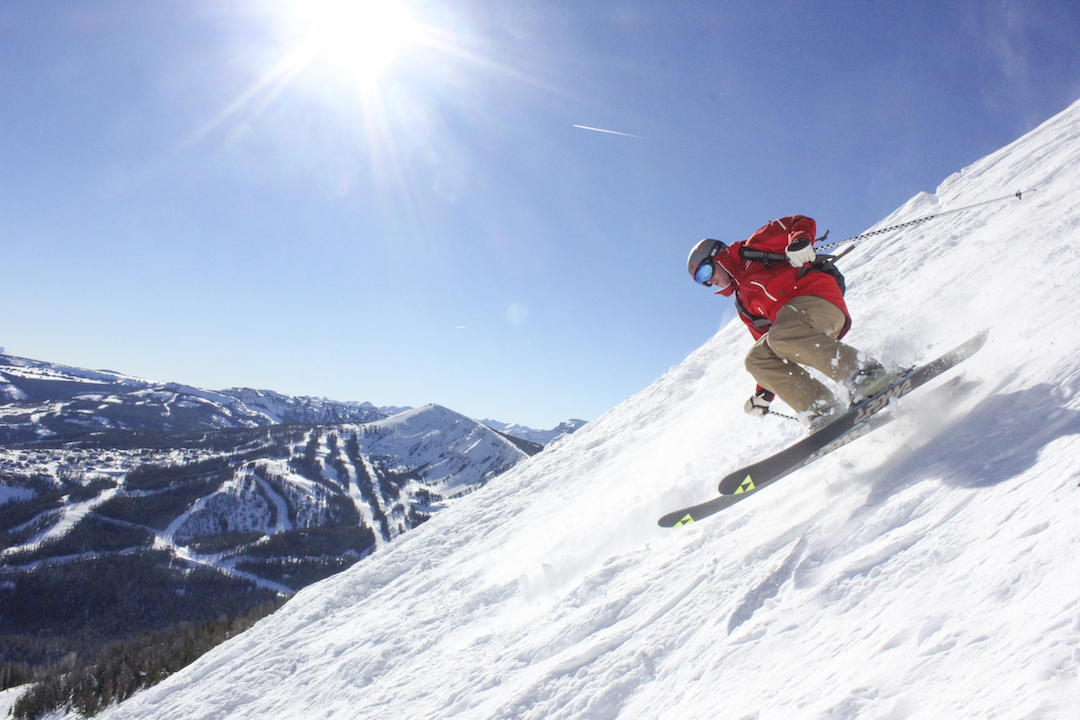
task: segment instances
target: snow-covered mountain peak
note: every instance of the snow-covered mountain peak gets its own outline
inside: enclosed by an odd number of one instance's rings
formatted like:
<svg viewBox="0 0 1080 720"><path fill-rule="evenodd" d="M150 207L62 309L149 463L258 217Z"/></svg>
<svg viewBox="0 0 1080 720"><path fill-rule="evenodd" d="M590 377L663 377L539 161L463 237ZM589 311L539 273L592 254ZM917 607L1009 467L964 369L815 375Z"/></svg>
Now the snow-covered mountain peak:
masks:
<svg viewBox="0 0 1080 720"><path fill-rule="evenodd" d="M463 415L437 404L428 404L417 408L411 408L379 424L388 427L411 424L422 422L426 419L450 420L465 419Z"/></svg>
<svg viewBox="0 0 1080 720"><path fill-rule="evenodd" d="M164 682L103 715L108 718L327 718L742 718L771 719L995 717L1067 719L1080 707L1080 537L1078 530L1080 423L1080 309L1072 282L1080 271L1080 108L1079 103L1011 145L948 178L933 196L919 195L881 223L887 225L1036 187L1037 192L867 240L842 261L854 323L849 342L888 361L913 362L931 357L989 326L988 346L955 372L971 390L961 401L935 402L931 387L899 403L899 420L707 521L671 531L655 527L660 514L710 496L723 473L777 450L800 434L798 426L774 417L747 419L740 407L754 387L741 362L752 340L737 320L644 391L348 571L305 589L277 613ZM423 411L396 426L423 428Z"/></svg>
<svg viewBox="0 0 1080 720"><path fill-rule="evenodd" d="M508 443L503 437L481 423L440 405L428 404L370 424L364 428L364 438L379 437L383 447L397 447L396 456L422 464L421 473L428 484L436 487L441 494L453 493L455 488L475 485L485 480L487 474L497 474L526 457L524 452Z"/></svg>

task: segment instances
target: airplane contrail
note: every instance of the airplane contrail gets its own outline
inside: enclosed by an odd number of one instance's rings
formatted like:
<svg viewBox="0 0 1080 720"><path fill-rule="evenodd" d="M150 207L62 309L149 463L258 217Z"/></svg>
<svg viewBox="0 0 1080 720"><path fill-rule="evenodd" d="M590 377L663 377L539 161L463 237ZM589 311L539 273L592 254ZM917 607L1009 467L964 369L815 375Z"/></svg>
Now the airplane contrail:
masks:
<svg viewBox="0 0 1080 720"><path fill-rule="evenodd" d="M627 133L593 127L575 124L573 127L599 132L635 138L640 139L644 139L639 136Z"/></svg>

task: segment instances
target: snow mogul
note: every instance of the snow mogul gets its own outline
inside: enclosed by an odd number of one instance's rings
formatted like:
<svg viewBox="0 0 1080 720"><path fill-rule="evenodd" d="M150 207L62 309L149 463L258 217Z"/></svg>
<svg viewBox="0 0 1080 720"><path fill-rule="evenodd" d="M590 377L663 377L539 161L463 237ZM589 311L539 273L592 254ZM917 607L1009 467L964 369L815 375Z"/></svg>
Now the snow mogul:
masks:
<svg viewBox="0 0 1080 720"><path fill-rule="evenodd" d="M775 396L792 408L812 431L822 428L848 408L828 387L810 375L803 366L813 368L848 389L852 405L885 389L898 378L875 359L840 341L852 325L844 299L845 281L828 256L818 257L814 248L817 226L813 219L797 215L774 220L755 232L749 239L729 245L714 239L704 239L693 248L688 259L688 271L697 283L716 289L716 294L733 298L738 313L756 341L745 360L745 367L757 382L756 390L743 407L749 415L761 417L767 414Z"/></svg>

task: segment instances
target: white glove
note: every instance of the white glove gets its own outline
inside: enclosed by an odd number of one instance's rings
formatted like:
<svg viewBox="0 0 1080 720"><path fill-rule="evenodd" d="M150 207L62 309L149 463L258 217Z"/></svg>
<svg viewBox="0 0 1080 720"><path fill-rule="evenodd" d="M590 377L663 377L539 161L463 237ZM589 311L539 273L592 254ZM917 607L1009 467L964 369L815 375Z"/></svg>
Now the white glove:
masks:
<svg viewBox="0 0 1080 720"><path fill-rule="evenodd" d="M771 400L776 396L772 393L762 389L748 399L744 406L744 411L749 415L757 417L762 417L768 414Z"/></svg>
<svg viewBox="0 0 1080 720"><path fill-rule="evenodd" d="M811 241L807 239L801 239L791 242L786 249L786 254L789 261L794 268L802 268L806 263L812 263L816 259L816 254Z"/></svg>

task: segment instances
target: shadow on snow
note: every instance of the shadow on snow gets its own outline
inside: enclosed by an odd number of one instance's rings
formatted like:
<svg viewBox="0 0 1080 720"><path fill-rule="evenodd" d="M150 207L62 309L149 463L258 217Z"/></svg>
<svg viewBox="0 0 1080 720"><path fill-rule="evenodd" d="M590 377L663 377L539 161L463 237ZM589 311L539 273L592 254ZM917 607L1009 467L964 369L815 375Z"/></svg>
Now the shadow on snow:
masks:
<svg viewBox="0 0 1080 720"><path fill-rule="evenodd" d="M988 397L962 419L948 427L914 452L885 466L866 501L866 507L878 506L890 496L925 479L940 478L947 486L963 488L990 487L1020 475L1035 466L1040 450L1058 438L1080 433L1080 412L1066 408L1069 398L1054 385L1042 384L1018 392Z"/></svg>

